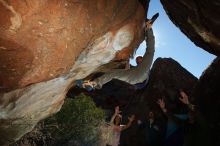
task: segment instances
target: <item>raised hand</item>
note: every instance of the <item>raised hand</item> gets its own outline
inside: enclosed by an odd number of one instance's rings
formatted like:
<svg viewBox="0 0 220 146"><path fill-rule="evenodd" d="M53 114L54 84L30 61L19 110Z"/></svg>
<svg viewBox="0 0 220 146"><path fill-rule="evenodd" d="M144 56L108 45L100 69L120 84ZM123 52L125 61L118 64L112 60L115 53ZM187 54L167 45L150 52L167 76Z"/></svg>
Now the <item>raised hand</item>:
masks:
<svg viewBox="0 0 220 146"><path fill-rule="evenodd" d="M119 110L119 106L116 106L115 109L115 113L118 114L122 111Z"/></svg>
<svg viewBox="0 0 220 146"><path fill-rule="evenodd" d="M195 105L194 105L189 102L189 100L188 96L185 92L181 91L180 92L181 97L179 99L182 103L187 105L188 106L190 110L195 111Z"/></svg>
<svg viewBox="0 0 220 146"><path fill-rule="evenodd" d="M128 120L131 122L133 122L135 118L135 115L131 115L133 116L128 117Z"/></svg>
<svg viewBox="0 0 220 146"><path fill-rule="evenodd" d="M157 102L162 110L164 111L162 112L166 112L165 103L163 99L162 98L157 101Z"/></svg>
<svg viewBox="0 0 220 146"><path fill-rule="evenodd" d="M189 105L190 103L188 97L188 96L185 92L181 91L180 92L181 97L178 99L184 104Z"/></svg>
<svg viewBox="0 0 220 146"><path fill-rule="evenodd" d="M164 109L165 107L165 103L163 99L161 99L163 98L159 99L157 103L158 103L161 109Z"/></svg>
<svg viewBox="0 0 220 146"><path fill-rule="evenodd" d="M146 23L146 28L149 29L152 27L152 21L150 20L149 19Z"/></svg>

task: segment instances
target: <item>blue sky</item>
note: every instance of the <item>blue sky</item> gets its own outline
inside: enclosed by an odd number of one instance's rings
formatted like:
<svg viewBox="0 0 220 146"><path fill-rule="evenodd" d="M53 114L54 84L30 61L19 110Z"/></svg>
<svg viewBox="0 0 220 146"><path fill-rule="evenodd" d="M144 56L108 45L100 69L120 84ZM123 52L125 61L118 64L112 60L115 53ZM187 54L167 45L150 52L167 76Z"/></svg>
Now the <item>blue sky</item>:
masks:
<svg viewBox="0 0 220 146"><path fill-rule="evenodd" d="M148 12L148 17L150 18L157 12L159 12L160 16L158 18L155 22L153 26L156 44L155 43L156 48L155 53L154 60L159 57L170 57L177 61L185 68L195 76L199 78L203 71L206 69L216 56L213 55L209 53L198 47L192 42L170 21L159 0L151 0L151 1ZM141 55L142 57L145 52L146 45L144 41L139 47L137 51L135 56ZM134 59L131 59L131 63L132 65L136 65Z"/></svg>

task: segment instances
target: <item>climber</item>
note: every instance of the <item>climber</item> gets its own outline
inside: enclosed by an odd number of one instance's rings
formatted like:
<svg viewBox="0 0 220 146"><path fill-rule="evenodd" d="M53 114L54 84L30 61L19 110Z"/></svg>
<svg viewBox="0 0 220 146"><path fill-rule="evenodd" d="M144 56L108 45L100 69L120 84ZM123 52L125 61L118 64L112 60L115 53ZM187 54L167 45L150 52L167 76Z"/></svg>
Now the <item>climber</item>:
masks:
<svg viewBox="0 0 220 146"><path fill-rule="evenodd" d="M99 89L103 87L101 86L113 79L116 79L124 81L134 85L138 83L140 83L144 82L144 84L145 86L147 82L149 77L150 68L153 61L153 59L155 48L155 39L153 34L152 25L159 15L159 13L156 13L150 20L146 20L145 25L146 23L145 32L145 38L147 45L146 53L145 53L141 62L139 65L133 68L127 69L129 70L121 69L114 70L99 77L90 82L91 86L85 82L79 82L81 83L76 85L80 87L80 88L84 88L87 87L82 84L86 84L90 87L88 91L90 91L95 88Z"/></svg>
<svg viewBox="0 0 220 146"><path fill-rule="evenodd" d="M115 108L115 112L111 119L110 124L112 132L112 136L111 136L112 138L110 142L109 141L108 146L118 146L120 142L120 137L121 131L125 130L125 129L129 128L134 120L135 116L133 115L130 117L128 117L128 123L125 125L121 125L122 117L120 114L119 106L116 106Z"/></svg>

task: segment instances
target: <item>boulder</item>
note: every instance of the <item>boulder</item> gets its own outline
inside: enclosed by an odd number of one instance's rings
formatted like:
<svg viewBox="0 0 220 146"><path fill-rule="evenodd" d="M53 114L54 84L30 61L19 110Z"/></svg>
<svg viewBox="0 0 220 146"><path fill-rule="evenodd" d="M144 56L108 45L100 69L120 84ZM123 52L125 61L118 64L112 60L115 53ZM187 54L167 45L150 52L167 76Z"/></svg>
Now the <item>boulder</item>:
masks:
<svg viewBox="0 0 220 146"><path fill-rule="evenodd" d="M134 50L144 39L144 25L145 11L143 6L136 0L96 0L92 1L88 0L81 1L77 0L53 0L35 1L27 0L23 1L5 0L0 0L0 75L0 145L10 143L17 140L26 133L32 130L38 121L47 117L60 110L67 92L75 80L84 78L94 72L101 66L115 60L127 60Z"/></svg>
<svg viewBox="0 0 220 146"><path fill-rule="evenodd" d="M192 1L188 0L183 0L179 1L173 0L168 1L166 0L161 0L161 2L167 14L171 20L187 37L199 47L209 52L218 56L220 56L220 38L219 27L220 23L219 16L220 11L219 7L220 3L218 0L201 0L203 1L197 0Z"/></svg>
<svg viewBox="0 0 220 146"><path fill-rule="evenodd" d="M210 145L215 146L216 146L220 145L219 139L220 139L219 131L220 129L220 92L219 94L220 88L220 76L219 78L220 70L220 59L218 56L212 63L203 73L198 82L196 86L195 92L195 96L198 103L199 108L201 112L204 116L208 124L208 128L210 129L209 133L212 139Z"/></svg>

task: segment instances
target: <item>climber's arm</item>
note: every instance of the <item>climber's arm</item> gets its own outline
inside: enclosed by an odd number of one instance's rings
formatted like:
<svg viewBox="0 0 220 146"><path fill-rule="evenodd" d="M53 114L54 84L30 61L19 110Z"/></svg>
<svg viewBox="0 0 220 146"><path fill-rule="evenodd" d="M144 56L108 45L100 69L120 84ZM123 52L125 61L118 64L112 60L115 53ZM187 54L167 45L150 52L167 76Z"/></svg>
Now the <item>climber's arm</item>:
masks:
<svg viewBox="0 0 220 146"><path fill-rule="evenodd" d="M127 82L131 84L136 84L142 82L147 79L149 78L149 73L151 65L153 61L155 46L154 48L155 40L153 33L153 31L150 27L150 29L148 29L146 33L147 37L146 39L147 43L147 47L148 46L145 54L143 57L143 61L136 67L132 68L128 70L116 70L109 73L107 73L93 81L97 83L97 88L101 88L104 84L112 80L113 79L118 79Z"/></svg>
<svg viewBox="0 0 220 146"><path fill-rule="evenodd" d="M100 88L106 83L112 80L112 79L116 79L121 80L127 82L131 84L135 84L143 82L144 80L148 80L149 76L150 68L153 61L153 59L155 48L155 39L152 28L152 23L155 21L159 14L155 14L152 18L152 19L147 21L146 24L146 37L147 47L146 52L143 57L143 61L136 67L126 70L120 70L122 69L117 70L107 73L100 77L94 80L97 84L96 88Z"/></svg>
<svg viewBox="0 0 220 146"><path fill-rule="evenodd" d="M133 115L130 117L128 117L128 121L129 120L127 124L126 125L122 127L122 131L130 127L132 123L134 120L135 116Z"/></svg>
<svg viewBox="0 0 220 146"><path fill-rule="evenodd" d="M146 40L147 46L146 51L143 57L143 60L137 67L138 72L142 74L137 74L136 77L140 80L136 80L138 81L134 84L138 83L143 82L143 81L148 79L149 77L150 68L152 64L155 50L155 39L152 28L147 28L146 33Z"/></svg>
<svg viewBox="0 0 220 146"><path fill-rule="evenodd" d="M115 117L122 111L119 110L119 106L116 106L115 109L115 111L112 117L111 116L110 124L113 124Z"/></svg>

